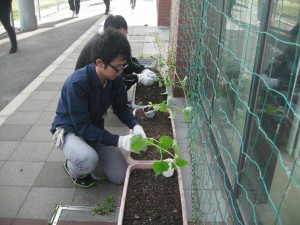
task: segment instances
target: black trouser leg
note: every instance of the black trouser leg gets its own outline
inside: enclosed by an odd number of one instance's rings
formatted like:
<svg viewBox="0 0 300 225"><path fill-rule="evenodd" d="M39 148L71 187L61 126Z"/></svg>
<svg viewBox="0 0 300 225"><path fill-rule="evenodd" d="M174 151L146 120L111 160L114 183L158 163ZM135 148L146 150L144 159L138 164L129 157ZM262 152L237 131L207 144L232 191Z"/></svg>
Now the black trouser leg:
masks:
<svg viewBox="0 0 300 225"><path fill-rule="evenodd" d="M75 9L74 0L68 0L68 1L70 8L71 11L75 11Z"/></svg>
<svg viewBox="0 0 300 225"><path fill-rule="evenodd" d="M76 13L77 14L78 14L80 9L80 0L75 0L75 7L76 11L75 9Z"/></svg>
<svg viewBox="0 0 300 225"><path fill-rule="evenodd" d="M108 12L110 8L110 0L104 0L104 2L106 6L106 12Z"/></svg>
<svg viewBox="0 0 300 225"><path fill-rule="evenodd" d="M0 8L0 19L3 26L7 32L11 43L12 48L13 47L17 46L17 43L15 31L13 27L11 26L10 21L10 10L8 9L4 9Z"/></svg>

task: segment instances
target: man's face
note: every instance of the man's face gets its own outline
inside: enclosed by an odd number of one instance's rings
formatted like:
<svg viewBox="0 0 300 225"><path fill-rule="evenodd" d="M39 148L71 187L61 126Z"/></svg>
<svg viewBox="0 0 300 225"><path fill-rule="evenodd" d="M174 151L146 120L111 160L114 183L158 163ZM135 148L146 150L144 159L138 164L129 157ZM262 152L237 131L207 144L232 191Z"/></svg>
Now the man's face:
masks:
<svg viewBox="0 0 300 225"><path fill-rule="evenodd" d="M122 59L124 58L120 56L116 58L108 64L106 65L105 66L101 59L97 60L96 61L96 66L98 67L98 71L100 71L96 73L102 78L110 80L113 80L119 76L122 72L124 68L125 67L123 67L126 62L126 60Z"/></svg>
<svg viewBox="0 0 300 225"><path fill-rule="evenodd" d="M124 28L120 28L119 30L118 28L118 31L125 35L126 37L128 33L128 30Z"/></svg>

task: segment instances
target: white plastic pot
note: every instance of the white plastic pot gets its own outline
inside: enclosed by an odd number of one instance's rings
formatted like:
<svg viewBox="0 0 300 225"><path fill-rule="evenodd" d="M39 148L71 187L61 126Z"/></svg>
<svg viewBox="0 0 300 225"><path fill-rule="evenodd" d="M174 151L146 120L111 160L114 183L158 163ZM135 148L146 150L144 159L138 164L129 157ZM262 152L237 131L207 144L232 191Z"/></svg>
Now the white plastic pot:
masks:
<svg viewBox="0 0 300 225"><path fill-rule="evenodd" d="M146 105L148 106L144 106L143 109L144 113L147 118L153 118L155 115L155 111L152 106Z"/></svg>
<svg viewBox="0 0 300 225"><path fill-rule="evenodd" d="M174 168L172 168L172 165L173 159L168 158L163 160L163 161L167 162L169 166L169 169L161 174L163 174L163 176L168 177L169 177L173 176L174 172Z"/></svg>

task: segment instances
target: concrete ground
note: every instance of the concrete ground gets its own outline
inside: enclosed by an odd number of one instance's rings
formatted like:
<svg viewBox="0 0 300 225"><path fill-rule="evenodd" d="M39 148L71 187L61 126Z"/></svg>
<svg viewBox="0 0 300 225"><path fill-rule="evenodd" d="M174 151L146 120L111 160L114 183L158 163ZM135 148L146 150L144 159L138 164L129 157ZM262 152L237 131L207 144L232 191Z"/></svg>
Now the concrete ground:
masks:
<svg viewBox="0 0 300 225"><path fill-rule="evenodd" d="M118 216L118 209L107 216L93 215L91 208L98 204L109 195L113 195L119 206L122 194L122 186L111 184L101 179L94 188L85 189L74 186L69 177L63 170L64 157L60 151L53 146L52 139L49 129L53 119L60 94L60 90L66 78L72 73L78 56L83 46L96 32L107 16L101 15L97 21L79 38L64 51L4 108L0 113L0 225L37 225L44 224L53 219L53 215L57 215L58 224L116 224ZM128 37L131 44L133 55L138 58L142 57L146 58L150 56L160 54L154 39L157 35L161 41L163 50L167 50L169 37L169 27L157 27L156 16L156 1L139 0L135 9L130 8L129 1L113 0L110 14L122 14L129 24L129 32ZM179 110L175 119L175 124L177 135L177 141L183 150L183 157L189 160L189 156L187 152L187 127ZM109 111L106 117L106 128L111 132L123 135L129 132L128 128L117 121L113 114ZM191 204L190 165L182 170L189 222L191 220ZM47 16L46 20L50 23L58 18L66 18L70 16L70 12L67 8L57 13ZM94 0L82 3L80 19L88 15L88 8L92 4L99 4ZM18 38L29 38L42 32L44 28L42 26L35 31L22 33ZM184 105L183 99L172 98L172 104L180 106ZM59 206L79 206L81 207L70 210ZM53 44L50 48L61 48L58 44ZM0 46L7 42L0 40ZM65 26L64 22L58 25ZM21 63L14 66L22 66ZM130 91L129 97L133 95ZM26 47L22 46L25 52Z"/></svg>

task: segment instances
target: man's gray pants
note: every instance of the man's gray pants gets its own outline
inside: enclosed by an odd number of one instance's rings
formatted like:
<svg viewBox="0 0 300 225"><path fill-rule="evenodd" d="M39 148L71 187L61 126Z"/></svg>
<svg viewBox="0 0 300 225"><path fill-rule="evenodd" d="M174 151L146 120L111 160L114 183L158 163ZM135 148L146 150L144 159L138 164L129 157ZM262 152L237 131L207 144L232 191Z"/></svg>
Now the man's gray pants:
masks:
<svg viewBox="0 0 300 225"><path fill-rule="evenodd" d="M73 178L78 178L84 175L92 173L96 168L101 170L101 173L108 179L112 182L117 184L121 184L124 182L127 168L127 163L124 156L119 148L114 146L106 146L99 143L92 145L87 143L83 138L79 137L72 133L67 133L64 138L64 143L62 147L63 154L67 160L67 164L70 176Z"/></svg>

